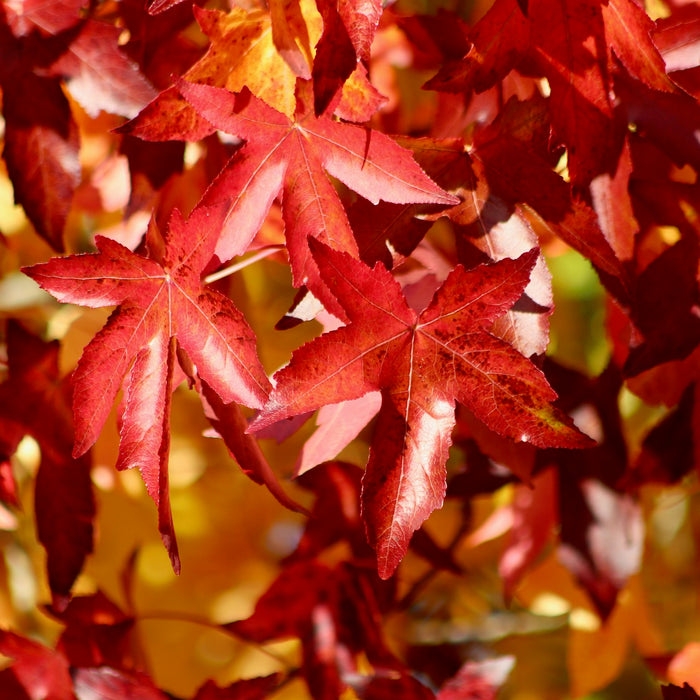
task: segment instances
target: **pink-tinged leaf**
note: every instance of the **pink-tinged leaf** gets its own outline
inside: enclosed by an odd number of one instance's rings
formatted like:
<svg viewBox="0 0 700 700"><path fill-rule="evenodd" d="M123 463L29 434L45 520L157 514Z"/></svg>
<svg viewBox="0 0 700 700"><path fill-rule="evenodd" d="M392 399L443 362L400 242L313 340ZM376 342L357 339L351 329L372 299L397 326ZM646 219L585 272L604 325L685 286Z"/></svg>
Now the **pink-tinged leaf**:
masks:
<svg viewBox="0 0 700 700"><path fill-rule="evenodd" d="M120 449L116 468L120 470L139 468L148 493L156 505L158 516L158 527L176 575L180 573L180 562L170 507L168 472L170 411L175 355L175 339L159 333L149 341L147 347L138 351L132 366L123 382L124 398L119 414Z"/></svg>
<svg viewBox="0 0 700 700"><path fill-rule="evenodd" d="M127 672L107 667L99 668L82 668L76 669L74 677L75 692L79 698L107 700L122 700L126 698L133 700L167 700L168 696L157 688L152 680L144 674L139 672Z"/></svg>
<svg viewBox="0 0 700 700"><path fill-rule="evenodd" d="M356 399L322 407L318 414L317 421L317 428L310 438L305 442L296 464L295 473L300 475L323 462L333 459L349 444L379 411L381 403L381 395L377 392L371 392Z"/></svg>
<svg viewBox="0 0 700 700"><path fill-rule="evenodd" d="M304 284L334 313L342 313L321 281L307 243L309 238L319 239L334 248L357 255L357 247L343 207L324 170L372 201L455 203L455 199L444 192L424 174L409 152L379 132L333 121L326 117L316 118L310 110L308 84L299 83L300 110L294 121L269 107L246 90L238 94L207 86L183 82L178 85L181 92L199 113L219 129L243 138L246 142L206 192L200 204L221 216L221 235L215 252L222 261L245 251L278 193L282 189L282 205L294 284L298 286Z"/></svg>
<svg viewBox="0 0 700 700"><path fill-rule="evenodd" d="M14 676L26 693L28 700L71 700L75 698L68 662L63 655L36 642L9 631L0 630L0 653L14 660L8 672Z"/></svg>
<svg viewBox="0 0 700 700"><path fill-rule="evenodd" d="M614 252L617 259L624 262L630 261L633 257L635 236L639 230L639 226L635 218L629 193L629 183L633 168L629 146L626 140L616 170L613 174L604 173L595 177L592 181L590 187L593 204L593 208L596 213L600 227Z"/></svg>
<svg viewBox="0 0 700 700"><path fill-rule="evenodd" d="M467 272L458 266L449 276L428 307L419 315L410 308L391 274L379 264L372 269L345 254L310 241L325 283L344 308L350 324L319 337L295 352L289 365L276 373L276 385L263 412L251 426L253 430L330 403L357 398L371 391L382 390L382 405L363 485L363 513L370 541L377 549L380 577L389 577L406 551L411 536L431 511L440 506L445 494L445 466L454 419L454 400L464 403L495 432L540 446L583 447L591 442L574 429L570 420L550 405L556 396L538 369L506 343L485 330L521 296L538 253L535 249L514 260L508 259Z"/></svg>
<svg viewBox="0 0 700 700"><path fill-rule="evenodd" d="M11 80L3 81L3 104L5 123L5 142L3 154L14 189L15 201L23 206L28 217L40 235L57 251L63 251L63 232L75 189L80 182L79 141L78 129L70 113L70 108L57 80L36 76L31 72L13 73Z"/></svg>
<svg viewBox="0 0 700 700"><path fill-rule="evenodd" d="M214 244L208 226L208 212L199 210L186 222L175 209L163 242L153 224L147 237L153 250L163 250L158 261L138 255L112 240L97 237L97 254L71 256L28 268L25 272L62 301L96 307L120 304L107 323L86 347L73 377L74 389L75 441L73 452L76 458L85 453L99 435L122 383L126 392L121 410L119 468L140 467L146 486L158 509L159 529L177 571L178 564L168 496L167 459L169 444L169 417L176 344L196 367L199 375L225 402L238 401L255 408L263 405L270 383L257 357L254 332L228 298L202 285L201 276L211 257Z"/></svg>
<svg viewBox="0 0 700 700"><path fill-rule="evenodd" d="M419 373L415 372L415 385L412 380L407 390L400 395L382 392L382 405L363 482L362 495L362 516L366 526L369 543L377 551L377 563L379 576L386 579L394 572L406 552L414 531L418 529L432 512L443 505L446 489L446 464L454 421L454 404L447 400L428 400L424 398L430 389L420 381ZM407 370L413 381L413 370Z"/></svg>
<svg viewBox="0 0 700 700"><path fill-rule="evenodd" d="M506 680L515 664L515 658L511 656L504 656L498 658L481 661L469 661L464 664L456 675L444 684L436 696L436 700L496 700L499 694L499 690Z"/></svg>
<svg viewBox="0 0 700 700"><path fill-rule="evenodd" d="M300 0L272 0L269 4L272 35L274 45L281 56L296 76L305 79L309 79L311 75L308 59L303 47L308 49L309 41L307 26L301 11Z"/></svg>
<svg viewBox="0 0 700 700"><path fill-rule="evenodd" d="M561 527L561 542L556 553L561 563L574 574L587 591L599 614L604 618L612 612L619 592L624 586L630 576L638 573L643 551L645 528L639 505L630 496L617 493L592 477L579 483L564 479L560 479Z"/></svg>
<svg viewBox="0 0 700 700"><path fill-rule="evenodd" d="M42 0L19 0L18 2L4 3L4 10L7 15L7 22L14 35L19 38L30 34L32 30L37 29L44 35L56 34L70 28L76 24L80 17L80 12L87 4L82 0L59 0L55 2L47 3Z"/></svg>
<svg viewBox="0 0 700 700"><path fill-rule="evenodd" d="M138 69L119 48L118 41L121 29L89 19L81 24L80 32L68 43L67 50L49 67L49 74L64 77L71 94L92 117L96 117L101 110L133 118L155 95L155 91Z"/></svg>
<svg viewBox="0 0 700 700"><path fill-rule="evenodd" d="M532 485L517 485L511 507L513 521L509 533L509 540L499 562L499 574L504 584L504 597L510 601L523 575L536 560L552 536L558 520L557 482L555 470L550 469L533 478Z"/></svg>
<svg viewBox="0 0 700 700"><path fill-rule="evenodd" d="M663 57L666 67L669 72L696 68L700 63L700 9L694 2L686 5L675 7L671 16L658 19L653 34L653 41Z"/></svg>
<svg viewBox="0 0 700 700"><path fill-rule="evenodd" d="M435 696L431 690L414 676L407 672L401 672L394 669L380 669L376 670L375 675L371 676L356 675L346 679L361 700L387 700L391 699L412 700L434 700Z"/></svg>

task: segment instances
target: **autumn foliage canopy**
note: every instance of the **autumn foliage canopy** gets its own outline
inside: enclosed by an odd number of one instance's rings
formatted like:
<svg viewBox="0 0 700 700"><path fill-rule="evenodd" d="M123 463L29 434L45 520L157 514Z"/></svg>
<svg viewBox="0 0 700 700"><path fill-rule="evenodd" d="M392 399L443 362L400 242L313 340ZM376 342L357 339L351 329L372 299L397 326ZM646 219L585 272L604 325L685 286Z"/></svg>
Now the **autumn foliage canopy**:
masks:
<svg viewBox="0 0 700 700"><path fill-rule="evenodd" d="M344 0L147 0L4 0L0 6L0 84L4 170L0 174L0 490L3 563L0 569L0 696L11 700L121 698L380 700L583 697L688 700L700 694L700 527L697 480L700 466L700 8L677 0L496 0L492 2Z"/></svg>

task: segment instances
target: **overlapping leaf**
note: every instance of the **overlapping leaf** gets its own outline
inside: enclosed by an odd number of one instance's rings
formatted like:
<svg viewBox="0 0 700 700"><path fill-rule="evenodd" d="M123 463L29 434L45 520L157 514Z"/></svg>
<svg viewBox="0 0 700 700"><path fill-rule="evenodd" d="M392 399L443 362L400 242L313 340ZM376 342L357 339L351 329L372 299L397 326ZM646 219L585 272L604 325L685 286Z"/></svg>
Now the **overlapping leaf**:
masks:
<svg viewBox="0 0 700 700"><path fill-rule="evenodd" d="M54 597L54 605L59 608L69 599L71 588L93 546L93 522L95 511L91 481L91 459L88 453L72 457L73 418L70 407L70 384L60 376L58 365L59 344L56 340L47 344L12 321L7 334L9 377L0 387L0 449L14 452L21 437L30 434L37 442L41 451L41 461L36 480L35 508L38 536L47 551L47 564L49 584ZM4 439L9 427L13 435L13 444L6 445Z"/></svg>
<svg viewBox="0 0 700 700"><path fill-rule="evenodd" d="M382 390L382 403L363 486L363 515L371 544L377 549L379 575L389 577L403 556L413 533L434 509L441 506L445 495L446 463L454 420L455 399L462 402L497 433L539 446L584 447L591 442L575 430L570 420L550 405L556 396L538 369L505 342L487 332L494 320L514 304L521 295L538 253L533 250L516 260L508 259L467 272L459 266L452 272L426 309L419 314L409 307L397 283L381 264L371 269L359 261L312 241L312 245L323 279L343 307L350 325L323 335L296 351L289 365L276 374L276 385L262 414L251 427L255 429L339 401L354 399L374 390Z"/></svg>
<svg viewBox="0 0 700 700"><path fill-rule="evenodd" d="M271 3L271 12L234 7L227 14L221 11L194 8L195 16L202 30L211 41L207 53L182 76L187 80L223 88L236 92L246 87L257 97L273 108L292 118L295 110L294 89L297 76L310 78L311 47L319 37L320 21L311 2L282 3L278 1ZM202 138L213 131L211 124L196 114L174 86L160 93L126 129L130 133L148 140L183 138L191 140ZM310 27L305 21L301 10L310 17ZM281 53L278 44L283 47Z"/></svg>
<svg viewBox="0 0 700 700"><path fill-rule="evenodd" d="M666 75L663 61L650 36L653 24L644 11L632 0L614 0L606 4L595 0L569 0L559 3L548 0L533 0L527 4L526 16L517 0L498 0L471 32L472 47L462 61L449 64L428 84L431 88L448 90L471 89L481 91L493 85L514 68L533 71L547 78L551 89L550 108L554 137L567 146L572 183L585 187L597 174L614 171L622 144L623 131L614 114L613 77L619 60L628 73L655 90L673 93L678 89Z"/></svg>
<svg viewBox="0 0 700 700"><path fill-rule="evenodd" d="M310 84L298 80L298 110L293 121L265 104L246 89L238 93L182 81L179 90L199 113L219 129L244 139L247 143L234 156L204 195L199 206L214 210L221 221L221 232L215 253L222 261L244 252L261 225L275 197L281 192L286 236L295 286L304 284L334 312L338 311L337 305L325 289L309 251L307 240L312 237L357 257L357 245L341 202L326 173L335 177L370 201L456 203L457 199L446 193L424 174L408 152L382 133L336 121L327 116L315 117L311 103Z"/></svg>
<svg viewBox="0 0 700 700"><path fill-rule="evenodd" d="M235 401L257 408L265 401L269 383L256 355L254 335L244 318L228 298L203 286L200 277L211 257L213 244L207 230L207 212L200 212L186 222L175 209L163 243L153 224L149 232L150 257L143 257L106 238L97 238L98 253L55 259L25 271L61 301L93 307L120 305L100 332L86 348L74 374L75 456L82 455L97 439L122 382L125 394L120 413L120 445L118 469L139 466L149 493L158 507L159 529L176 571L180 568L168 496L167 460L169 445L169 415L177 348L183 350L198 374L226 404Z"/></svg>

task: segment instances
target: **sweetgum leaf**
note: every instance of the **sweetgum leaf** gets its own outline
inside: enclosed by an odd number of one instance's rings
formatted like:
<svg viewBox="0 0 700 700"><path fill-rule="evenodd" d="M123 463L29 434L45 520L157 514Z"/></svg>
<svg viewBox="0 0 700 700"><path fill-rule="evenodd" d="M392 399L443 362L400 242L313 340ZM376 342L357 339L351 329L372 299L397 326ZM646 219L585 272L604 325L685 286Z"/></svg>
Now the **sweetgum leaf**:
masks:
<svg viewBox="0 0 700 700"><path fill-rule="evenodd" d="M275 375L276 385L264 410L250 428L254 430L330 403L358 398L369 391L382 390L382 404L363 484L363 516L371 544L376 548L380 577L389 577L405 553L412 534L435 508L441 507L445 493L445 464L454 424L455 400L462 402L497 433L539 446L586 447L592 442L575 429L570 419L550 405L556 396L539 370L506 342L488 333L489 326L521 296L539 251L535 249L514 260L508 259L467 272L458 266L439 289L430 305L420 314L409 307L396 281L380 263L372 269L345 254L310 240L323 279L343 307L350 324L323 335L296 351L289 365Z"/></svg>
<svg viewBox="0 0 700 700"><path fill-rule="evenodd" d="M321 280L307 244L309 238L318 239L337 249L357 255L357 245L341 202L325 172L335 177L370 201L455 203L456 199L446 193L427 177L408 152L387 136L376 131L335 121L326 116L315 118L310 101L310 84L298 81L298 107L294 122L268 106L245 89L239 93L181 81L178 89L203 117L219 129L244 139L246 143L234 156L205 193L199 206L215 209L222 222L216 254L222 261L244 252L259 229L275 197L281 192L287 243L295 287L304 284L334 313L343 314Z"/></svg>
<svg viewBox="0 0 700 700"><path fill-rule="evenodd" d="M97 237L98 254L69 256L24 270L27 274L62 301L98 308L119 305L105 326L86 347L74 375L75 457L82 455L96 441L122 383L125 391L120 416L121 441L117 467L121 469L139 466L149 494L158 507L159 528L176 571L180 568L168 496L167 461L169 446L169 416L176 351L178 345L197 368L198 373L226 404L234 400L256 408L265 401L269 383L255 351L255 336L242 315L228 298L203 286L200 275L211 258L213 243L208 233L208 213L200 211L187 221L174 209L163 246L153 225L148 233L151 250L162 248L162 256L142 257L109 239Z"/></svg>

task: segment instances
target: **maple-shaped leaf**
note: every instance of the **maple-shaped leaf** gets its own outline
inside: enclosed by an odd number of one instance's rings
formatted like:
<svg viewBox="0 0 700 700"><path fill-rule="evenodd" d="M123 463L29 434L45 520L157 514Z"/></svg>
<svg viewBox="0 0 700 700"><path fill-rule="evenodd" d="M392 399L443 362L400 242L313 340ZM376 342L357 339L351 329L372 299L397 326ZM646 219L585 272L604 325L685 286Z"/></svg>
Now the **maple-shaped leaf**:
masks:
<svg viewBox="0 0 700 700"><path fill-rule="evenodd" d="M516 260L508 259L467 272L460 266L451 273L426 309L419 313L409 307L397 282L380 263L372 269L347 255L310 240L323 279L345 311L349 325L323 335L296 351L289 365L275 375L276 385L263 412L251 426L253 430L327 404L353 399L375 390L382 390L382 404L363 484L362 505L369 540L377 551L379 576L389 577L405 553L411 536L433 510L441 506L445 495L446 463L454 421L455 399L466 405L496 433L539 446L586 447L591 441L576 431L571 421L550 404L557 397L539 370L510 345L487 332L494 320L510 308L521 295L538 254L534 249Z"/></svg>
<svg viewBox="0 0 700 700"><path fill-rule="evenodd" d="M674 92L678 89L666 75L663 60L651 39L653 24L642 8L632 0L613 0L607 4L594 0L568 0L558 3L548 0L530 0L525 16L517 0L498 0L471 31L472 46L462 61L447 64L427 86L440 90L474 89L480 92L492 86L514 68L524 67L547 78L551 89L550 100L553 136L567 146L572 183L586 186L600 172L613 172L624 134L614 116L613 73L618 70L618 59L629 74L656 90Z"/></svg>
<svg viewBox="0 0 700 700"><path fill-rule="evenodd" d="M151 257L142 257L108 238L96 237L98 253L57 258L24 271L60 301L94 308L119 305L105 326L87 346L74 374L75 456L81 455L96 441L122 383L124 392L119 421L121 437L117 469L139 466L147 488L158 509L159 529L176 571L180 568L168 496L167 460L169 448L169 416L177 347L183 351L198 373L226 404L235 401L257 408L265 401L269 383L255 351L255 336L243 316L226 296L203 286L200 275L212 256L213 237L209 235L207 212L200 211L186 222L175 209L163 241L153 222L147 234Z"/></svg>
<svg viewBox="0 0 700 700"><path fill-rule="evenodd" d="M304 284L334 312L341 313L321 282L307 244L309 238L319 239L334 248L357 255L357 246L343 206L326 173L333 176L370 201L456 203L456 199L439 188L418 166L409 152L385 135L373 130L336 121L326 115L315 117L311 103L310 83L298 80L298 108L294 121L271 108L245 89L239 93L183 81L179 83L180 91L199 113L215 126L246 141L205 193L198 206L214 209L222 220L216 255L222 261L243 253L260 227L275 197L282 191L282 206L294 285Z"/></svg>
<svg viewBox="0 0 700 700"><path fill-rule="evenodd" d="M35 483L35 509L38 538L46 550L48 579L56 608L64 606L69 598L72 585L82 569L86 556L92 552L95 508L90 474L91 459L89 454L72 457L73 418L70 407L70 383L59 375L59 341L45 342L28 332L15 322L10 322L7 329L8 379L0 385L0 436L4 437L8 423L12 430L15 444L10 446L13 453L21 436L30 435L38 442L41 453L41 460Z"/></svg>

